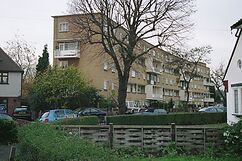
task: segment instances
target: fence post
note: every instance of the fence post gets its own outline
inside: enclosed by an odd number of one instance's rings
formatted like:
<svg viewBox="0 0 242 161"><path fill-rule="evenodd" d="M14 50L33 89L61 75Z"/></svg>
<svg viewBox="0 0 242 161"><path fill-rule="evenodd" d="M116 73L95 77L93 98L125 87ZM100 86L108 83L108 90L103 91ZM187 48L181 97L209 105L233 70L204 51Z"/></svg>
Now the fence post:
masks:
<svg viewBox="0 0 242 161"><path fill-rule="evenodd" d="M113 147L113 123L109 123L109 145L112 150Z"/></svg>
<svg viewBox="0 0 242 161"><path fill-rule="evenodd" d="M171 140L172 142L176 142L176 127L175 123L171 123Z"/></svg>
<svg viewBox="0 0 242 161"><path fill-rule="evenodd" d="M15 161L15 160L16 147L15 146L11 146L10 152L9 155L9 161Z"/></svg>
<svg viewBox="0 0 242 161"><path fill-rule="evenodd" d="M203 131L204 139L203 137L204 143L204 153L206 149L206 129L204 127Z"/></svg>

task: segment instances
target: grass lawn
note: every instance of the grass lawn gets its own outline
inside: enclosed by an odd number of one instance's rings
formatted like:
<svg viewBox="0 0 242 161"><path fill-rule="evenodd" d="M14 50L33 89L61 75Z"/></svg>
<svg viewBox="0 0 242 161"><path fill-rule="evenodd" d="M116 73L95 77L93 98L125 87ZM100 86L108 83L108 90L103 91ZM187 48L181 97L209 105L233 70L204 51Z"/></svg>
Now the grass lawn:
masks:
<svg viewBox="0 0 242 161"><path fill-rule="evenodd" d="M127 160L128 161L241 161L241 158L237 157L238 158L233 157L219 158L208 158L196 156L172 156L170 157L153 158L139 158Z"/></svg>

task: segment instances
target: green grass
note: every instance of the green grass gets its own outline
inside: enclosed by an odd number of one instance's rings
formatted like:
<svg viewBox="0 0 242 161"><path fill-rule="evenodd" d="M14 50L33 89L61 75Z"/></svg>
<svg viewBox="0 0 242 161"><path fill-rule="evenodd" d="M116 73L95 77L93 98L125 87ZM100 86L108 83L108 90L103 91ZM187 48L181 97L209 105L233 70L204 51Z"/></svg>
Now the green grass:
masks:
<svg viewBox="0 0 242 161"><path fill-rule="evenodd" d="M170 156L172 157L168 157L152 158L134 158L126 160L129 161L241 161L241 158L237 157L238 158L234 157L229 156L231 157L215 158L211 158L195 156Z"/></svg>

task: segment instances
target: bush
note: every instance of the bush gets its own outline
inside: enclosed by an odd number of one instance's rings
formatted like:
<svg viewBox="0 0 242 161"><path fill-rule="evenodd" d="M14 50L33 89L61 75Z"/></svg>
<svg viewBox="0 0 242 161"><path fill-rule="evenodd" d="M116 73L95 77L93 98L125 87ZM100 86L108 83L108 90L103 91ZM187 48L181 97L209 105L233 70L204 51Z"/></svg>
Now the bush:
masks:
<svg viewBox="0 0 242 161"><path fill-rule="evenodd" d="M242 121L241 119L238 123L231 125L233 126L228 126L224 128L224 135L223 133L225 143L226 151L227 149L230 153L234 154L234 153L239 155L242 156Z"/></svg>
<svg viewBox="0 0 242 161"><path fill-rule="evenodd" d="M72 118L68 118L61 120L60 120L53 122L53 124L58 125L98 125L99 123L99 118L96 116L81 116L83 117Z"/></svg>
<svg viewBox="0 0 242 161"><path fill-rule="evenodd" d="M210 124L225 123L227 119L227 117L226 113L180 113L178 114L158 115L152 115L154 116L148 115L127 115L111 116L107 117L107 123L112 123L116 125L170 125L168 124L174 123L178 125L199 125Z"/></svg>
<svg viewBox="0 0 242 161"><path fill-rule="evenodd" d="M105 148L98 146L80 138L71 136L60 131L55 129L55 127L49 125L45 125L36 123L30 125L19 127L19 147L20 145L19 160L22 161L76 161L80 160L103 161L107 160L112 161L121 160L109 150Z"/></svg>
<svg viewBox="0 0 242 161"><path fill-rule="evenodd" d="M14 121L4 120L0 120L0 144L4 144L13 143L17 142L17 130L16 123Z"/></svg>

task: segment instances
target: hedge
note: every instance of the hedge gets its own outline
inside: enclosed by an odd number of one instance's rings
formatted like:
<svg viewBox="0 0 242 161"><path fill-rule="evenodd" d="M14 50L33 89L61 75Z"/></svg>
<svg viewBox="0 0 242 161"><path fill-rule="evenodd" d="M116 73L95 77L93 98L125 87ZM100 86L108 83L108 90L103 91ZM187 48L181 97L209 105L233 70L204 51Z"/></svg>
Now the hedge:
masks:
<svg viewBox="0 0 242 161"><path fill-rule="evenodd" d="M79 160L102 161L116 161L120 160L116 155L112 153L112 151L100 146L91 143L86 140L66 134L55 128L57 127L53 126L44 124L35 123L29 125L23 126L19 128L19 144L20 150L18 158L21 161L75 161Z"/></svg>
<svg viewBox="0 0 242 161"><path fill-rule="evenodd" d="M72 118L68 118L61 120L56 121L51 124L60 125L98 125L99 123L99 118L96 116L81 116L83 117Z"/></svg>
<svg viewBox="0 0 242 161"><path fill-rule="evenodd" d="M17 142L17 126L15 122L14 121L4 120L0 120L0 144L4 144L13 143Z"/></svg>
<svg viewBox="0 0 242 161"><path fill-rule="evenodd" d="M177 114L157 115L123 115L111 116L107 117L107 123L112 123L116 125L167 125L173 123L177 124L178 125L200 125L211 124L224 123L227 121L227 117L226 113L179 113L181 114Z"/></svg>

